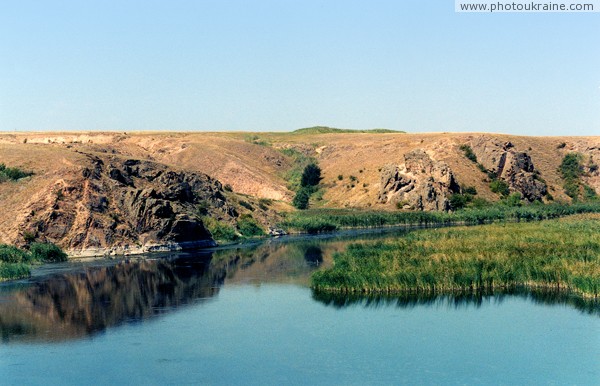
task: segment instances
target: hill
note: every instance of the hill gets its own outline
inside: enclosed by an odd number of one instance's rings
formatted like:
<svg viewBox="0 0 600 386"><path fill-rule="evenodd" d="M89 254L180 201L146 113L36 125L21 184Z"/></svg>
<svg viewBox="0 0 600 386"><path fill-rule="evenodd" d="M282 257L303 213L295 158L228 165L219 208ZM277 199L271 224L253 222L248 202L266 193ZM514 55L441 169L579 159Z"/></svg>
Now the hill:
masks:
<svg viewBox="0 0 600 386"><path fill-rule="evenodd" d="M565 193L560 167L566 154L580 153L581 182L576 187L582 194L588 188L600 194L600 172L596 164L600 158L600 137L534 137L473 133L440 133L412 134L382 131L354 131L317 127L286 133L190 133L156 132L8 133L0 134L0 164L34 174L0 183L0 199L3 215L0 219L0 243L20 244L32 237L55 242L73 253L92 254L107 250L116 253L146 250L152 246L177 245L183 242L202 241L211 242L209 226L233 227L239 233L238 220L254 222L266 231L279 221L281 213L294 210L290 204L294 195L292 177L302 165L309 161L317 162L322 170L321 190L311 201L311 207L392 210L447 210L452 195L473 192L476 198L491 202L500 200L503 193L518 193L526 201L572 201Z"/></svg>

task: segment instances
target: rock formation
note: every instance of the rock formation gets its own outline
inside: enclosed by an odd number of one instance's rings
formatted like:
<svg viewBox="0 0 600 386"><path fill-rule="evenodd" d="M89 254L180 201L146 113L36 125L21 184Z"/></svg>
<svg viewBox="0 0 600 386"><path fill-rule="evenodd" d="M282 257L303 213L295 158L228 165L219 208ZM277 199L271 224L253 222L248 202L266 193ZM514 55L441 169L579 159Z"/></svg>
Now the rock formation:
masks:
<svg viewBox="0 0 600 386"><path fill-rule="evenodd" d="M535 168L530 156L525 152L518 151L511 142L501 142L497 140L484 137L480 137L472 140L471 145L479 163L487 169L495 174L496 178L503 180L509 185L509 189L514 192L519 192L523 198L531 202L536 200L540 200L547 194L547 187L545 182L540 178L539 173Z"/></svg>
<svg viewBox="0 0 600 386"><path fill-rule="evenodd" d="M178 172L164 165L153 162L130 159L122 159L112 156L101 157L87 154L88 163L81 169L80 174L64 178L51 187L45 200L35 201L31 204L31 211L25 222L24 233L39 239L55 242L70 251L100 250L110 248L107 252L124 253L140 248L150 250L159 246L172 246L176 248L186 243L196 246L212 246L214 242L211 235L202 222L201 215L210 213L212 217L229 221L238 215L235 208L226 201L221 184L207 175L190 172Z"/></svg>
<svg viewBox="0 0 600 386"><path fill-rule="evenodd" d="M421 149L416 149L404 155L405 162L401 165L386 165L381 171L380 188L378 199L380 203L396 203L406 209L429 210L449 210L449 195L459 192L460 188L451 170L446 163L434 160Z"/></svg>

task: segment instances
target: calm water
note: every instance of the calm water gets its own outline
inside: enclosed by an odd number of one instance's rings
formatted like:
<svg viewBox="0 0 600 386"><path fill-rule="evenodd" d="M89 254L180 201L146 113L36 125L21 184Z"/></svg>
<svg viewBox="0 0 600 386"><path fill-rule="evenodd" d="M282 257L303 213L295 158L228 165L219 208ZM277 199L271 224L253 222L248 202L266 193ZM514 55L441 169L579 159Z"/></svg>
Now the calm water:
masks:
<svg viewBox="0 0 600 386"><path fill-rule="evenodd" d="M311 271L330 265L333 252L344 249L348 238L324 238L285 242L274 242L247 248L116 262L94 261L41 267L32 280L0 286L0 385L53 384L162 384L581 384L600 385L600 311L597 305L554 294L524 294L423 298L339 298L314 295L307 286ZM353 241L388 236L364 235L354 236Z"/></svg>

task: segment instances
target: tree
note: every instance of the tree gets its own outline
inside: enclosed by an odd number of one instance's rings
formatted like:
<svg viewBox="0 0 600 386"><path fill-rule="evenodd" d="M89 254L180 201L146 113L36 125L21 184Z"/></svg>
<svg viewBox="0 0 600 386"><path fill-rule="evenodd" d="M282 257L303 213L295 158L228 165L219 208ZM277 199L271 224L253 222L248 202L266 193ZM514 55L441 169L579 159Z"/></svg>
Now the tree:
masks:
<svg viewBox="0 0 600 386"><path fill-rule="evenodd" d="M292 202L294 206L298 209L307 209L309 205L310 194L310 190L307 188L301 188L296 194Z"/></svg>
<svg viewBox="0 0 600 386"><path fill-rule="evenodd" d="M316 164L312 163L305 167L301 179L301 186L304 187L314 186L318 185L321 179L321 170Z"/></svg>

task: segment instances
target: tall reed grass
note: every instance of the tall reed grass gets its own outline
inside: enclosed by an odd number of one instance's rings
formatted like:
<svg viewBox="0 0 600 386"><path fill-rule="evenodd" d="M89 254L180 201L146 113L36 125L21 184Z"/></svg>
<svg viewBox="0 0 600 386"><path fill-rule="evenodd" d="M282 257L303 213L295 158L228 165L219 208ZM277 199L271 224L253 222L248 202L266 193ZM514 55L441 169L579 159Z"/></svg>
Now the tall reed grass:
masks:
<svg viewBox="0 0 600 386"><path fill-rule="evenodd" d="M368 211L341 209L315 209L291 213L280 225L285 229L298 232L315 233L328 232L346 228L373 228L389 226L410 225L420 225L481 224L498 221L534 221L557 218L563 216L581 213L600 213L600 202L589 202L591 203L563 204L559 203L545 204L534 204L518 207L514 207L498 204L483 208L470 208L452 212L425 212L421 211L399 212Z"/></svg>
<svg viewBox="0 0 600 386"><path fill-rule="evenodd" d="M486 291L501 288L507 289L519 287L564 289L586 297L597 298L600 292L600 215L580 215L562 219L523 224L509 223L413 231L392 242L351 244L345 252L335 255L333 268L315 272L312 278L312 286L316 291L354 293L440 293L458 291Z"/></svg>

